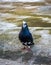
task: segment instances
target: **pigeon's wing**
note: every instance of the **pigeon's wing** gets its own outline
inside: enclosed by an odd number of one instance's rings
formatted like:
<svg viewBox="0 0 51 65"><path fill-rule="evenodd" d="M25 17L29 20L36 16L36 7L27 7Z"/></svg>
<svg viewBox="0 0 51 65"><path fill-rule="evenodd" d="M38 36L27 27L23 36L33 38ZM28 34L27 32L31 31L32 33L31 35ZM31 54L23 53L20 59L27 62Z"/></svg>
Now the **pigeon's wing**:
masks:
<svg viewBox="0 0 51 65"><path fill-rule="evenodd" d="M28 37L27 35L29 42L33 42L33 38L31 33L29 33Z"/></svg>
<svg viewBox="0 0 51 65"><path fill-rule="evenodd" d="M19 35L19 39L22 43L23 41L22 32L20 32Z"/></svg>

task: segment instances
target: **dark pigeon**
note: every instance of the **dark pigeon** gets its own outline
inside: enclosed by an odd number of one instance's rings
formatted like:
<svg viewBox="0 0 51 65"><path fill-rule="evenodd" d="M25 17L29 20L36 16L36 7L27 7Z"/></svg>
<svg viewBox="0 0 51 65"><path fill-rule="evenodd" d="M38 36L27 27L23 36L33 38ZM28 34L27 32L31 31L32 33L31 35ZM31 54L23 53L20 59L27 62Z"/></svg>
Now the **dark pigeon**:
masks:
<svg viewBox="0 0 51 65"><path fill-rule="evenodd" d="M22 43L23 45L28 46L34 45L33 40L32 34L30 32L28 28L28 26L26 22L23 22L22 28L19 34L19 39Z"/></svg>

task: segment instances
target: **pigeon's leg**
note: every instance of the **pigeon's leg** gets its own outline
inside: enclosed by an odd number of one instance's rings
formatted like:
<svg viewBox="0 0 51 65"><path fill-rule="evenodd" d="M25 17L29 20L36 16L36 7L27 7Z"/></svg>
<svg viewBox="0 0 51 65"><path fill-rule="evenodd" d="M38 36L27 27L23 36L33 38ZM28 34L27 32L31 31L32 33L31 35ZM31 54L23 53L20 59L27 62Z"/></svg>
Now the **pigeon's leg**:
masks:
<svg viewBox="0 0 51 65"><path fill-rule="evenodd" d="M30 49L30 46L26 46L24 44L22 50L26 50Z"/></svg>
<svg viewBox="0 0 51 65"><path fill-rule="evenodd" d="M31 42L28 42L27 45L27 50L30 51L31 51L31 45L30 47Z"/></svg>
<svg viewBox="0 0 51 65"><path fill-rule="evenodd" d="M26 47L27 43L21 42L23 43L23 47L22 50L25 50L27 46Z"/></svg>
<svg viewBox="0 0 51 65"><path fill-rule="evenodd" d="M29 51L30 51L30 46L26 46L25 49Z"/></svg>
<svg viewBox="0 0 51 65"><path fill-rule="evenodd" d="M26 48L24 44L22 50L25 50Z"/></svg>

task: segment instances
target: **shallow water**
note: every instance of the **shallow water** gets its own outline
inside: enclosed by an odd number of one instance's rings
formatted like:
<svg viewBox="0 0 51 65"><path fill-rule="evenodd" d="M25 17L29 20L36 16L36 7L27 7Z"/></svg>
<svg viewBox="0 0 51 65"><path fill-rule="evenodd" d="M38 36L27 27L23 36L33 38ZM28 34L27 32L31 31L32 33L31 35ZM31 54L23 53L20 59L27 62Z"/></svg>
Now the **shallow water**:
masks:
<svg viewBox="0 0 51 65"><path fill-rule="evenodd" d="M51 24L51 17L50 14L47 14L47 16L44 16L45 14L42 15L42 11L44 12L44 9L47 9L48 8L48 10L51 8L51 6L49 8L45 6L45 8L44 8L44 6L41 7L41 6L39 6L37 7L37 6L31 6L31 5L29 6L28 5L23 5L23 6L16 5L14 6L14 4L12 2L11 5L6 6L6 4L3 6L3 4L2 5L0 4L1 7L0 7L1 9L0 9L0 58L9 59L9 60L16 61L14 62L13 65L15 62L19 62L20 63L21 62L24 65L24 62L27 65L28 64L28 65L34 65L34 64L51 64L51 25L50 25ZM28 52L27 51L24 52L24 51L22 52L21 48L23 47L20 41L19 41L19 39L18 39L18 34L19 34L21 27L18 27L22 25L22 21L24 21L24 20L27 21L28 25L32 27L29 27L30 31L32 33L33 39L35 44L36 44L31 48L32 51ZM38 16L37 15L30 15L36 11L38 15L40 9L42 9L40 13ZM47 26L46 27L43 27L42 24ZM38 24L40 20L40 23L43 22L42 24ZM20 8L22 9L20 11L21 11L21 13L19 11ZM27 14L27 11L28 13L30 12L31 14ZM24 7L25 7L25 10L24 10ZM34 8L35 8L35 11L34 11ZM31 11L29 11L29 8ZM20 7L18 8L18 6ZM10 9L10 7L12 8ZM6 8L5 10L4 8ZM36 26L34 26L36 24ZM41 27L39 27L41 25ZM2 8L3 8L3 11ZM30 9L33 9L33 10ZM14 15L13 12L14 12ZM9 8L7 9L7 8ZM48 12L49 13L49 11ZM32 24L32 23L34 23ZM44 23L46 23L44 24ZM14 6L14 7L13 6ZM13 7L13 8L12 7ZM44 8L44 9L43 8ZM37 10L36 10L37 9ZM18 10L18 11L17 10ZM51 11L51 10L50 11ZM38 12L37 11L38 11ZM16 13L15 13L16 12ZM18 13L19 13L19 14ZM41 14L41 15L40 14ZM41 15L42 15L42 16ZM37 21L38 21L38 22ZM37 24L38 24L38 25ZM48 25L47 25L48 24ZM50 25L50 26L49 25ZM33 26L33 27L32 26ZM36 27L37 26L37 27ZM17 64L17 63L16 64Z"/></svg>

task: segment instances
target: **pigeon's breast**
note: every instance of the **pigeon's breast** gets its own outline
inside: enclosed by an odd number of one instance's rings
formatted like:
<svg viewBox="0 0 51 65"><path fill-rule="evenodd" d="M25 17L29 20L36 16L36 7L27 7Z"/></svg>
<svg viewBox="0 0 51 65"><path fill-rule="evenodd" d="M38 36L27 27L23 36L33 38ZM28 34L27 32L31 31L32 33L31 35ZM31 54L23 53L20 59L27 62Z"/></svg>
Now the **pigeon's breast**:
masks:
<svg viewBox="0 0 51 65"><path fill-rule="evenodd" d="M30 32L29 31L25 31L23 32L22 33L23 37L31 35L30 34Z"/></svg>

